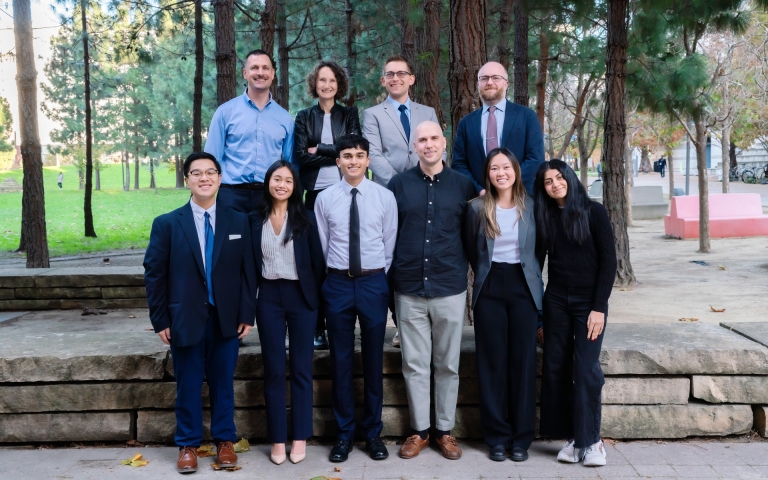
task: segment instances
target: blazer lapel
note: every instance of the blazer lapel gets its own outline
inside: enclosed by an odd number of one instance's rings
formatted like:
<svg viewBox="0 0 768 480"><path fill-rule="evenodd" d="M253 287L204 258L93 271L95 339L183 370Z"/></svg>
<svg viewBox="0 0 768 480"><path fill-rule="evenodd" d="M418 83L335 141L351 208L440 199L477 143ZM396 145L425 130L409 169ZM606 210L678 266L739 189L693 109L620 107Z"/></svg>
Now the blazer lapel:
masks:
<svg viewBox="0 0 768 480"><path fill-rule="evenodd" d="M227 208L217 208L217 212L214 237L214 247L212 263L214 268L216 265L224 244L228 238L228 228L229 216Z"/></svg>
<svg viewBox="0 0 768 480"><path fill-rule="evenodd" d="M407 145L408 140L406 136L401 122L399 116L399 112L396 113L392 105L386 100L381 104L387 114L390 118L400 133Z"/></svg>
<svg viewBox="0 0 768 480"><path fill-rule="evenodd" d="M513 126L517 112L514 104L508 100L507 100L505 108L506 108L505 114L504 123L502 127L502 137L499 142L499 146L511 145L510 141L512 140L512 133ZM518 161L522 162L522 159L518 159Z"/></svg>
<svg viewBox="0 0 768 480"><path fill-rule="evenodd" d="M469 135L470 142L474 141L474 145L468 145L468 152L471 152L470 148L474 148L476 151L477 158L484 159L485 157L485 140L482 135L481 127L482 117L482 106L481 108L470 114L468 128L470 132L474 131L476 135ZM472 153L468 153L468 157L471 158Z"/></svg>
<svg viewBox="0 0 768 480"><path fill-rule="evenodd" d="M308 233L306 233L297 238L293 238L293 248L297 273L298 273L301 262L302 257L303 247L308 238Z"/></svg>
<svg viewBox="0 0 768 480"><path fill-rule="evenodd" d="M526 195L525 200L525 209L521 215L518 226L518 237L520 252L524 251L530 227L531 228L535 228L534 222L535 222L533 213L534 205L532 199Z"/></svg>
<svg viewBox="0 0 768 480"><path fill-rule="evenodd" d="M193 255L202 276L205 277L205 273L202 255L202 247L199 240L191 207L188 203L185 208L181 210L179 220L179 222L191 247Z"/></svg>
<svg viewBox="0 0 768 480"><path fill-rule="evenodd" d="M491 263L493 258L493 254L495 243L495 239L486 236L486 241L488 253L488 257L489 267Z"/></svg>
<svg viewBox="0 0 768 480"><path fill-rule="evenodd" d="M262 249L262 237L264 225L264 219L260 217L256 217L258 220L255 226L254 237L252 240L254 244L254 250L256 261L256 267L257 271L261 276L263 260Z"/></svg>

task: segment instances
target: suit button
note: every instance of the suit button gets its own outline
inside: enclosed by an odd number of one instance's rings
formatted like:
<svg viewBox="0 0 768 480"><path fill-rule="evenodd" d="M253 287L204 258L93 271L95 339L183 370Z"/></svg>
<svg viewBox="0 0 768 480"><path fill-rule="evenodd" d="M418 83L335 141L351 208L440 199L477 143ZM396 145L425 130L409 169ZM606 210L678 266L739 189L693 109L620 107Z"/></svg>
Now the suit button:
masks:
<svg viewBox="0 0 768 480"><path fill-rule="evenodd" d="M208 302L204 302L203 305L204 307L208 307L209 305L209 303Z"/></svg>
<svg viewBox="0 0 768 480"><path fill-rule="evenodd" d="M409 155L413 153L412 151L409 151Z"/></svg>
<svg viewBox="0 0 768 480"><path fill-rule="evenodd" d="M207 286L207 284L204 280L203 285L206 286Z"/></svg>

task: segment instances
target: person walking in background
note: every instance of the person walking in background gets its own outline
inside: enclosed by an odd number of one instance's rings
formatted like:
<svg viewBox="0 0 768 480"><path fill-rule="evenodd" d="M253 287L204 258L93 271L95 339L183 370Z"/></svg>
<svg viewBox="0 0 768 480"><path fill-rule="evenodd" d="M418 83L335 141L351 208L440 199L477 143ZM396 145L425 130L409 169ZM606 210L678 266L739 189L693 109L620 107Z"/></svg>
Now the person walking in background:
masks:
<svg viewBox="0 0 768 480"><path fill-rule="evenodd" d="M212 155L200 151L188 156L183 165L184 176L191 193L191 200L180 208L154 219L143 264L145 269L144 276L151 323L163 343L170 345L176 386L176 423L175 442L179 447L177 470L182 473L197 471L197 450L203 438L202 386L205 378L209 387L210 405L210 432L217 447L217 464L223 467L235 467L238 461L233 444L237 439L234 417L234 372L238 357L239 340L248 335L254 323L256 282L251 233L247 216L217 203L216 196L221 180L220 165Z"/></svg>
<svg viewBox="0 0 768 480"><path fill-rule="evenodd" d="M256 209L262 195L265 171L276 161L282 159L291 161L293 150L293 120L288 112L274 101L269 90L276 72L274 61L268 53L262 50L253 50L247 54L242 72L247 84L244 94L219 106L213 116L208 133L204 150L219 160L223 168L221 189L217 199L219 204L247 214Z"/></svg>
<svg viewBox="0 0 768 480"><path fill-rule="evenodd" d="M335 145L339 138L348 134L361 134L357 108L344 106L336 102L347 95L349 83L345 70L337 63L332 61L322 61L317 64L306 78L307 93L318 100L317 104L298 113L295 120L293 160L299 165L301 184L306 192L305 205L307 210L313 211L316 197L321 192L332 185L339 182L342 176L336 163L337 153ZM314 337L314 349L328 349L328 344L325 331L325 315L321 301Z"/></svg>
<svg viewBox="0 0 768 480"><path fill-rule="evenodd" d="M665 171L667 163L667 160L663 156L659 159L658 163L660 172L661 179L665 177Z"/></svg>
<svg viewBox="0 0 768 480"><path fill-rule="evenodd" d="M431 364L434 368L435 439L445 459L459 459L463 451L449 431L454 427L459 380L458 374L461 340L466 306L467 260L461 234L461 227L468 201L475 196L474 186L466 177L451 169L443 162L446 140L439 125L431 121L424 121L415 128L412 138L419 160L418 166L392 177L388 187L394 193L398 210L398 236L391 270L402 349L402 367L408 399L411 426L414 432L401 446L399 454L402 458L413 458L429 445L431 382Z"/></svg>
<svg viewBox="0 0 768 480"><path fill-rule="evenodd" d="M608 301L615 278L617 263L611 224L603 204L591 201L573 170L560 160L554 159L541 166L535 180L537 251L540 257L548 256L548 283L543 302L544 353L542 375L540 432L542 436L568 440L557 456L561 462L577 463L583 459L585 467L606 465L605 448L600 438L601 418L601 392L604 380L599 360L608 310Z"/></svg>
<svg viewBox="0 0 768 480"><path fill-rule="evenodd" d="M522 174L522 181L528 194L532 194L534 176L539 166L545 160L542 130L535 112L527 107L515 104L506 99L506 94L509 83L506 69L500 63L488 62L478 71L478 89L483 106L464 117L459 122L453 147L452 166L472 180L479 194L484 195L486 188L483 184L484 164L487 153L496 148L503 147L511 151L519 162Z"/></svg>
<svg viewBox="0 0 768 480"><path fill-rule="evenodd" d="M326 307L332 374L333 410L338 426L338 439L329 456L331 462L342 462L347 460L355 434L355 414L353 378L353 365L355 345L355 324L359 319L364 387L364 401L361 430L366 439L366 447L372 460L382 460L388 458L388 452L380 437L383 426L381 418L383 399L383 346L389 299L389 291L386 274L392 262L397 232L397 206L393 193L364 177L370 162L368 141L360 135L347 135L338 140L337 147L339 154L338 163L344 179L319 194L315 206L319 235L326 261L328 274L322 288L322 294Z"/></svg>
<svg viewBox="0 0 768 480"><path fill-rule="evenodd" d="M536 331L543 289L540 262L535 254L536 230L533 199L527 195L522 182L520 166L512 152L503 148L489 150L485 163L482 185L487 194L470 202L463 228L465 245L474 274L472 301L474 312L481 432L490 449L489 458L495 461L505 461L509 448L512 461L525 461L535 433L536 414Z"/></svg>
<svg viewBox="0 0 768 480"><path fill-rule="evenodd" d="M62 190L63 186L63 181L64 175L63 177L63 172L60 171L58 174L57 183L60 190Z"/></svg>
<svg viewBox="0 0 768 480"><path fill-rule="evenodd" d="M295 168L285 160L278 160L266 171L264 195L257 209L250 214L254 252L259 291L256 306L256 320L264 362L264 395L267 414L267 433L272 446L270 458L276 464L282 464L286 458L287 425L285 372L286 356L284 341L287 327L291 340L289 350L291 405L291 437L293 441L290 453L290 462L297 463L305 458L306 440L312 436L313 387L312 379L313 334L320 297L319 290L325 275L325 266L314 213L306 211L302 203L302 193Z"/></svg>

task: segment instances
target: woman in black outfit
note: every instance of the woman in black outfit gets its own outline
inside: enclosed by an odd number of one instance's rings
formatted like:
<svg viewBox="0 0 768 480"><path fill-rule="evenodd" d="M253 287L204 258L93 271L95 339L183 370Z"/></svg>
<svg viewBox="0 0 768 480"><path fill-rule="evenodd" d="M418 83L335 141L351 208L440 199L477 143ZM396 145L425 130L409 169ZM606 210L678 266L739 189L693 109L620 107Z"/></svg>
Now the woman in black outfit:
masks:
<svg viewBox="0 0 768 480"><path fill-rule="evenodd" d="M543 301L543 330L544 334L540 432L542 436L568 439L558 456L558 460L576 464L584 458L584 466L600 466L606 463L605 449L600 438L601 416L601 391L604 379L599 360L608 307L608 303L615 277L617 262L611 225L603 204L591 201L573 170L560 160L554 159L541 165L537 173L534 186L536 204L537 252L541 257L548 255L548 283Z"/></svg>
<svg viewBox="0 0 768 480"><path fill-rule="evenodd" d="M519 165L512 152L504 148L497 148L487 154L484 170L484 186L487 193L469 202L463 227L463 240L474 274L472 305L474 316L481 428L482 436L490 448L489 457L496 462L506 460L508 448L513 461L525 461L535 433L536 409L536 330L543 289L540 263L535 255L536 237L533 202L524 189Z"/></svg>
<svg viewBox="0 0 768 480"><path fill-rule="evenodd" d="M250 214L253 243L259 288L256 304L256 318L264 364L264 395L267 414L267 435L272 444L271 460L279 465L286 460L285 444L288 436L286 406L286 353L285 344L286 328L290 333L289 357L291 402L291 435L293 442L289 459L295 464L304 459L307 439L313 435L313 385L312 381L313 335L325 272L325 263L314 214L306 210L302 204L302 193L294 166L285 160L278 160L266 171L264 194L258 208Z"/></svg>
<svg viewBox="0 0 768 480"><path fill-rule="evenodd" d="M326 188L340 181L341 175L336 163L337 153L335 144L339 138L348 134L361 134L358 112L357 108L342 106L336 102L347 95L349 82L345 71L338 63L331 61L321 61L315 66L306 79L307 94L319 100L317 104L298 113L295 119L293 157L299 168L301 184L306 193L305 200L306 209L312 211L318 194ZM325 334L325 315L322 305L318 314L314 338L314 349L328 349L328 341Z"/></svg>

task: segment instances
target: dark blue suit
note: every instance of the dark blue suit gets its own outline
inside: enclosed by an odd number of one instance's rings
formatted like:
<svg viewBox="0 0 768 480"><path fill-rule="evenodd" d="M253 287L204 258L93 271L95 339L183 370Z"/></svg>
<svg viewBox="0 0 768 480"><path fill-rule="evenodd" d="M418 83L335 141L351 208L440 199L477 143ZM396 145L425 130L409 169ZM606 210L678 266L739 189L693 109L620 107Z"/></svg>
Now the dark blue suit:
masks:
<svg viewBox="0 0 768 480"><path fill-rule="evenodd" d="M211 432L215 441L235 441L233 376L238 354L238 324L254 325L256 278L248 216L219 205L216 209L214 243L212 261L212 282L215 307L209 304L204 264L191 206L187 204L178 209L158 217L154 220L144 261L146 289L151 321L156 333L170 327L174 373L177 384L176 415L177 420L176 443L180 446L199 446L202 439L202 382L207 377L211 403Z"/></svg>
<svg viewBox="0 0 768 480"><path fill-rule="evenodd" d="M542 130L535 112L529 108L507 101L500 146L511 150L521 165L523 183L529 195L533 195L533 183L536 172L545 159ZM451 166L465 175L472 180L478 193L486 187L483 185L485 152L485 140L481 135L481 129L482 107L470 113L460 120L456 132L453 148Z"/></svg>
<svg viewBox="0 0 768 480"><path fill-rule="evenodd" d="M263 263L262 236L264 228L273 228L262 216L254 213L250 214L254 252L259 289L256 306L257 322L265 371L264 392L267 416L268 438L271 443L286 443L287 431L285 371L286 355L284 342L287 326L290 338L289 349L291 405L291 436L293 440L305 440L313 435L313 425L312 421L313 405L312 363L314 351L314 333L320 297L319 291L325 276L325 262L313 212L306 212L310 216L311 226L307 231L293 240L293 251L298 280L270 280L262 277Z"/></svg>

